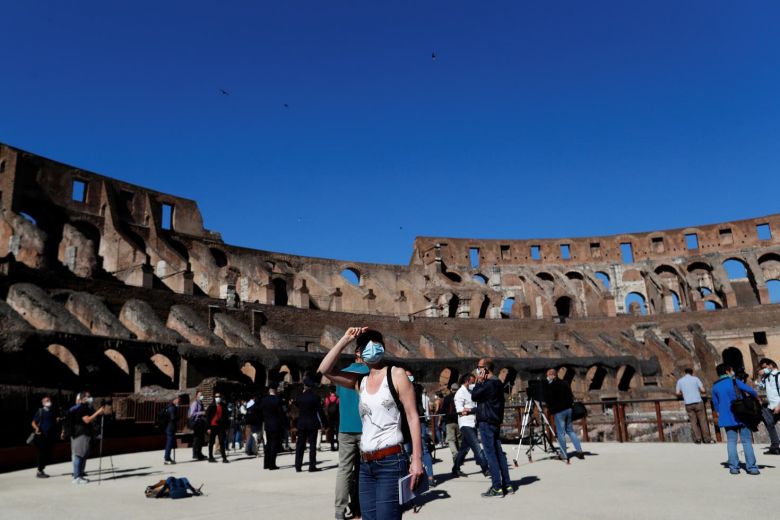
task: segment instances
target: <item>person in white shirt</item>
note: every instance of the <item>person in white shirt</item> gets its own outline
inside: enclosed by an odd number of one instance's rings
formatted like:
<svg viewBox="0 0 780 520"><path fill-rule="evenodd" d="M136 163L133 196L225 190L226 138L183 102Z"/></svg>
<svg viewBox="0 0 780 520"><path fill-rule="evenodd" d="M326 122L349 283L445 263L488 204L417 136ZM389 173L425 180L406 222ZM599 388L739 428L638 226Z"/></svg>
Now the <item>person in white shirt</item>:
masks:
<svg viewBox="0 0 780 520"><path fill-rule="evenodd" d="M474 454L475 461L481 468L483 475L488 475L488 467L486 458L477 438L476 421L476 412L477 404L471 399L471 390L475 383L475 375L467 374L460 378L460 387L454 397L455 406L458 416L458 423L461 433L461 444L453 463L452 473L454 477L468 476L460 469L470 448Z"/></svg>
<svg viewBox="0 0 780 520"><path fill-rule="evenodd" d="M772 360L768 358L762 358L759 363L759 367L760 381L756 382L759 387L765 389L767 398L767 406L762 409L762 418L770 439L770 449L763 454L780 455L780 439L776 428L776 424L780 418L780 372L776 363Z"/></svg>
<svg viewBox="0 0 780 520"><path fill-rule="evenodd" d="M707 418L702 396L705 392L704 386L699 378L693 375L693 368L686 368L684 376L677 381L676 390L677 396L683 398L691 426L693 439L695 444L708 443L714 443L710 435Z"/></svg>

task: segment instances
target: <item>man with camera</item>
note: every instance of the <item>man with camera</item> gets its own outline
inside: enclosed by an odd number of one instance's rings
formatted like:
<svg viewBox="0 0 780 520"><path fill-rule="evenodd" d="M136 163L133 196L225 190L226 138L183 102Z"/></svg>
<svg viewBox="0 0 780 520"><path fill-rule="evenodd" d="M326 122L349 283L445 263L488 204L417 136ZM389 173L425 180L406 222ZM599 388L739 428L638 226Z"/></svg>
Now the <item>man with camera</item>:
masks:
<svg viewBox="0 0 780 520"><path fill-rule="evenodd" d="M772 360L768 358L764 358L759 361L760 380L757 385L766 390L767 404L762 410L762 418L770 439L770 449L764 454L776 455L780 455L780 439L775 425L780 417L780 372L776 363Z"/></svg>
<svg viewBox="0 0 780 520"><path fill-rule="evenodd" d="M558 441L563 459L569 464L565 435L568 435L574 446L577 458L584 459L579 439L573 429L572 420L572 408L574 401L573 395L569 383L562 380L557 377L557 371L554 367L547 370L546 377L547 383L544 387L544 397L548 410L554 417Z"/></svg>
<svg viewBox="0 0 780 520"><path fill-rule="evenodd" d="M476 369L476 383L471 395L473 401L477 403L477 421L491 476L491 488L481 495L485 497L502 497L509 493L514 493L514 489L511 483L507 460L500 441L500 426L503 420L505 400L503 383L498 378L495 373L495 365L491 359L481 359Z"/></svg>
<svg viewBox="0 0 780 520"><path fill-rule="evenodd" d="M95 411L92 407L94 400L89 392L85 391L77 395L76 399L77 403L68 412L67 427L63 434L70 436L73 467L73 484L85 484L89 482L84 476L86 463L93 434L93 422L102 415L111 411L109 402L105 402Z"/></svg>

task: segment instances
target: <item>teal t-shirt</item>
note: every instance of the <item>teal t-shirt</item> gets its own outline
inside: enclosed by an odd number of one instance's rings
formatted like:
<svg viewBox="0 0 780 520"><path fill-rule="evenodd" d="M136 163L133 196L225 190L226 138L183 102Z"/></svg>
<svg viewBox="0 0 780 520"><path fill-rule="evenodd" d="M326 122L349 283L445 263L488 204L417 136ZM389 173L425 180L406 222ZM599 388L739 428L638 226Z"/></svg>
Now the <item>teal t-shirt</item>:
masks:
<svg viewBox="0 0 780 520"><path fill-rule="evenodd" d="M359 395L357 391L339 386L338 385L336 392L339 399L339 431L346 433L362 433L362 424L359 412ZM364 374L369 372L368 367L365 365L354 363L344 370L346 371Z"/></svg>

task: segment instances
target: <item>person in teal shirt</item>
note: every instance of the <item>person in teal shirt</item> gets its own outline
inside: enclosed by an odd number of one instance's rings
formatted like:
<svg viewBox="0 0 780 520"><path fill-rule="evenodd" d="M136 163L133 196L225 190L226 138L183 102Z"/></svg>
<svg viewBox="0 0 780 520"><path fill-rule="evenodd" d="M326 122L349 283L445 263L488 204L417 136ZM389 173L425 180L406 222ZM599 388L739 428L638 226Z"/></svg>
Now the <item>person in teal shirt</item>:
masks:
<svg viewBox="0 0 780 520"><path fill-rule="evenodd" d="M359 413L359 393L353 389L337 386L336 392L339 399L339 430L338 434L339 464L336 482L335 507L335 519L346 519L346 510L348 506L353 517L360 516L358 485L358 471L360 460L360 452L359 448L362 429L362 422ZM369 367L362 362L360 349L356 349L354 362L343 371L366 375L369 371Z"/></svg>
<svg viewBox="0 0 780 520"><path fill-rule="evenodd" d="M746 470L749 475L759 475L755 454L752 445L751 431L747 426L735 418L731 410L731 403L738 398L737 389L757 398L757 392L749 386L734 378L734 369L726 364L720 364L715 368L719 378L713 386L711 390L713 405L718 415L717 419L718 425L726 430L728 462L730 473L735 475L740 473L739 466L740 462L737 451L737 438L740 438L745 454Z"/></svg>

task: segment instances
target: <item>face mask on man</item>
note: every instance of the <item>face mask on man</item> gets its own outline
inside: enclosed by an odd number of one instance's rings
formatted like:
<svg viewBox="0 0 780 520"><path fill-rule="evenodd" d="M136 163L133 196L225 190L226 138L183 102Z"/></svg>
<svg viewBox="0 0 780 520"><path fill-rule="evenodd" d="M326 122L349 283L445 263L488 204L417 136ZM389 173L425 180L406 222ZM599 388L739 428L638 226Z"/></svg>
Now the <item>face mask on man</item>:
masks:
<svg viewBox="0 0 780 520"><path fill-rule="evenodd" d="M204 400L204 396L203 395L199 395L197 399L198 401L202 402Z"/></svg>
<svg viewBox="0 0 780 520"><path fill-rule="evenodd" d="M90 405L92 405L94 401L94 398L90 396L91 397L86 398L86 403Z"/></svg>
<svg viewBox="0 0 780 520"><path fill-rule="evenodd" d="M221 401L221 397L215 397L215 401L216 403L220 403Z"/></svg>
<svg viewBox="0 0 780 520"><path fill-rule="evenodd" d="M374 364L379 362L383 358L385 350L382 344L374 341L369 341L362 351L362 357L365 362L370 364Z"/></svg>
<svg viewBox="0 0 780 520"><path fill-rule="evenodd" d="M407 376L410 382L414 382L415 379L413 375L409 375Z"/></svg>
<svg viewBox="0 0 780 520"><path fill-rule="evenodd" d="M47 401L44 401L42 404L43 407L48 410L51 406L51 402Z"/></svg>
<svg viewBox="0 0 780 520"><path fill-rule="evenodd" d="M471 391L474 389L475 385L473 382L472 384L468 385L468 390Z"/></svg>
<svg viewBox="0 0 780 520"><path fill-rule="evenodd" d="M767 375L771 374L771 368L767 367L766 366L763 370L763 372L766 376Z"/></svg>
<svg viewBox="0 0 780 520"><path fill-rule="evenodd" d="M553 381L555 378L555 376L547 376L547 380L549 383L553 382Z"/></svg>

